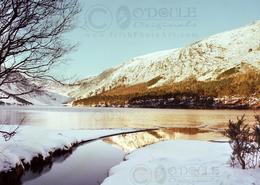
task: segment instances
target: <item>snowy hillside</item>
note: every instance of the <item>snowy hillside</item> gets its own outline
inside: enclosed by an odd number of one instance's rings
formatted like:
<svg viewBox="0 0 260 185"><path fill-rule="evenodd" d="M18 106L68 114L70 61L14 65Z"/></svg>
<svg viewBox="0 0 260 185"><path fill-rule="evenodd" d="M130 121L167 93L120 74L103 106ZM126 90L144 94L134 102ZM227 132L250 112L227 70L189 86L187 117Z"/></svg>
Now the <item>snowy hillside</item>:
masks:
<svg viewBox="0 0 260 185"><path fill-rule="evenodd" d="M260 21L257 21L252 24L244 27L212 36L182 48L175 49L164 51L154 53L134 58L118 67L107 70L95 77L88 78L79 82L80 84L71 91L70 95L78 99L84 98L121 86L128 86L149 81L157 77L161 79L152 86L158 86L171 83L172 82L178 82L192 76L201 81L214 80L226 71L231 69L235 69L241 72L251 69L260 70Z"/></svg>
<svg viewBox="0 0 260 185"><path fill-rule="evenodd" d="M6 99L7 98L0 98L0 104L8 104L27 105L31 104L36 105L60 105L66 102L69 98L66 96L61 95L57 93L46 90L41 90L41 91L29 93L29 94L18 96L12 96ZM2 92L0 92L0 97L6 97L6 93ZM16 92L20 90L16 89L17 90Z"/></svg>
<svg viewBox="0 0 260 185"><path fill-rule="evenodd" d="M31 104L36 105L60 105L65 102L69 99L68 97L54 91L48 90L47 87L48 86L39 88L39 84L32 83L19 73L15 73L11 75L10 74L10 78L14 79L15 82L3 84L0 88L0 104L10 104L27 105ZM31 92L32 86L35 86L37 90ZM29 92L31 93L25 94L21 94L25 92Z"/></svg>

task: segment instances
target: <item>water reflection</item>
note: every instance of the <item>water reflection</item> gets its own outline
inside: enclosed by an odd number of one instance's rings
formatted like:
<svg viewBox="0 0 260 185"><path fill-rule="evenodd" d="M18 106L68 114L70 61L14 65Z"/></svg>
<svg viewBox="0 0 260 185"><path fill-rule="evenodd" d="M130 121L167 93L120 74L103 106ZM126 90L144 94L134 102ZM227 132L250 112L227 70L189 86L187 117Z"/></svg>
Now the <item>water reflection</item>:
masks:
<svg viewBox="0 0 260 185"><path fill-rule="evenodd" d="M213 131L204 129L196 128L171 128L169 129L162 129L144 132L135 133L129 134L125 134L111 137L104 139L104 141L115 146L119 148L127 153L150 144L156 143L160 141L171 140L185 139L194 140L226 140L226 139L221 132L217 131Z"/></svg>
<svg viewBox="0 0 260 185"><path fill-rule="evenodd" d="M206 126L209 128L224 128L229 119L236 119L237 116L246 114L247 123L254 123L254 114L260 114L260 111L246 110L195 110L173 109L137 109L115 108L79 108L57 107L14 107L0 107L0 114L1 112L0 120L7 115L11 116L12 120L9 122L16 125L18 120L26 116L26 124L43 126L51 128L71 128L76 129L99 128L140 128L165 127L183 127Z"/></svg>
<svg viewBox="0 0 260 185"><path fill-rule="evenodd" d="M21 180L23 185L49 185L53 184L70 185L99 185L107 177L109 169L111 168L123 160L124 152L113 147L112 146L101 141L95 141L97 142L88 143L81 146L76 149L71 155L63 156L58 159L55 159L53 165L46 166L42 169L40 173L33 171L27 171L23 176Z"/></svg>
<svg viewBox="0 0 260 185"><path fill-rule="evenodd" d="M73 149L71 153L67 153L61 156L53 158L50 162L42 166L37 166L26 171L21 178L16 180L14 179L12 183L7 183L10 185L33 185L44 184L49 185L53 184L72 185L72 184L79 185L99 185L107 176L109 170L123 160L125 153L131 152L131 151L144 146L166 140L185 139L207 140L220 139L224 139L223 135L219 132L213 132L204 128L188 128L184 127L182 128L173 128L153 130L142 132L127 134L123 134L106 138L102 141L100 140L84 144L78 147ZM117 148L113 147L112 145L116 146Z"/></svg>

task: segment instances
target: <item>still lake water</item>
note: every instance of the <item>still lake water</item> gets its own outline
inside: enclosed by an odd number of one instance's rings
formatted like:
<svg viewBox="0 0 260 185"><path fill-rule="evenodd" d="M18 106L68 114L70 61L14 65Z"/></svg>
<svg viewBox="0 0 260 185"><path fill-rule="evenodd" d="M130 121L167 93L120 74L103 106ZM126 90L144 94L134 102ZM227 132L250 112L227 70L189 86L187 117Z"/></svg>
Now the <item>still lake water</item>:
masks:
<svg viewBox="0 0 260 185"><path fill-rule="evenodd" d="M26 171L19 183L13 185L73 185L96 185L101 183L108 174L109 169L123 160L125 153L137 148L162 140L175 139L186 139L207 140L221 138L221 134L214 132L208 132L197 130L198 126L204 129L224 129L229 119L235 120L237 116L246 115L247 122L254 123L254 115L260 114L260 111L246 110L195 110L173 109L145 109L111 108L80 108L58 107L43 107L30 106L26 107L8 106L2 106L0 109L0 119L1 123L6 123L17 124L25 117L23 124L30 125L42 126L50 128L73 129L122 128L141 128L166 127L172 129L161 129L155 132L150 132L126 135L112 137L107 139L106 143L99 141L85 144L77 148L72 154L59 157L53 160L53 164L46 166L35 171ZM119 147L115 149L112 145Z"/></svg>
<svg viewBox="0 0 260 185"><path fill-rule="evenodd" d="M100 185L103 181L108 175L110 168L118 164L123 160L125 153L122 151L112 146L101 141L97 141L88 143L78 147L71 155L67 156L63 156L55 160L53 164L49 166L45 166L45 168L40 171L28 171L23 175L21 179L22 185Z"/></svg>
<svg viewBox="0 0 260 185"><path fill-rule="evenodd" d="M165 127L196 127L205 126L208 128L221 128L225 127L229 119L235 120L237 116L246 115L246 120L252 124L254 121L254 115L260 114L260 110L199 110L177 109L156 109L112 108L78 108L62 107L30 106L26 107L8 106L2 106L0 109L0 121L8 122L12 124L16 124L23 118L25 118L24 124L42 126L50 128L77 129L112 128L142 128Z"/></svg>

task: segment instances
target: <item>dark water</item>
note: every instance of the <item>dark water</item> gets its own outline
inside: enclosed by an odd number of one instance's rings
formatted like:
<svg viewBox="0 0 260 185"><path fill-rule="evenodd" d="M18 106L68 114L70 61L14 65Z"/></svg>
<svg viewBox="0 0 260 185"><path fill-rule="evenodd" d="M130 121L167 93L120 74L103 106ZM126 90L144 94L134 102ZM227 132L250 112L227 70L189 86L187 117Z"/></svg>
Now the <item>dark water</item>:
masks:
<svg viewBox="0 0 260 185"><path fill-rule="evenodd" d="M31 170L26 172L22 177L22 185L100 185L108 175L109 170L114 166L120 163L123 159L125 154L144 146L166 140L185 139L207 140L212 139L219 139L224 137L219 133L193 128L189 129L185 128L185 129L178 128L176 129L162 129L128 134L124 134L107 138L103 141L101 140L85 144L79 147L70 154L55 158L53 163L42 168L37 169L33 171Z"/></svg>
<svg viewBox="0 0 260 185"><path fill-rule="evenodd" d="M99 128L140 128L163 127L183 127L206 126L209 128L223 128L227 123L229 119L236 119L236 117L245 114L248 122L254 122L254 114L260 114L260 111L246 110L198 110L176 109L139 109L117 108L80 108L58 107L34 107L0 107L0 120L4 121L8 120L9 123L16 124L23 118L25 118L24 124L45 126L51 128L64 128L62 129L71 128L76 129Z"/></svg>
<svg viewBox="0 0 260 185"><path fill-rule="evenodd" d="M39 171L27 171L22 178L23 185L98 185L102 183L104 179L108 176L108 172L110 168L116 165L122 161L125 153L121 150L116 148L109 144L105 143L101 141L95 141L97 142L88 143L81 146L76 149L71 155L58 158L56 158L53 164L45 167Z"/></svg>
<svg viewBox="0 0 260 185"><path fill-rule="evenodd" d="M109 170L114 166L120 163L123 159L126 153L128 153L138 148L161 141L167 140L184 139L192 139L201 140L218 139L224 137L219 133L206 131L195 128L179 128L173 129L162 129L151 131L140 132L138 133L124 134L106 138L104 141L100 140L84 144L74 149L73 152L65 155L54 158L52 163L39 168L27 171L25 173L22 177L19 183L13 185L87 185L100 185L108 175Z"/></svg>

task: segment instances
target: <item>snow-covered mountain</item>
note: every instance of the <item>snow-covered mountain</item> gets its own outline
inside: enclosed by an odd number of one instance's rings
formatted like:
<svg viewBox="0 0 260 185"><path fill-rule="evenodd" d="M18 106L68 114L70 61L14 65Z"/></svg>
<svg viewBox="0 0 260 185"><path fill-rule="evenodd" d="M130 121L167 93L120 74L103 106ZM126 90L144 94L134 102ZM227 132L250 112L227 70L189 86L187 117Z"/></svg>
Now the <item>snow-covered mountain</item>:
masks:
<svg viewBox="0 0 260 185"><path fill-rule="evenodd" d="M256 21L249 25L233 30L214 35L207 38L184 47L180 48L157 52L134 58L114 68L108 69L96 76L87 78L79 81L74 85L61 86L57 85L48 85L48 88L44 88L36 92L31 93L27 95L17 96L13 96L7 99L0 99L0 101L7 103L51 105L59 104L68 100L66 96L62 95L67 95L78 100L90 97L120 87L131 87L138 84L147 83L152 81L154 83L149 83L148 88L159 87L183 81L190 77L196 78L199 81L210 81L220 79L224 76L225 77L239 73L243 73L252 70L260 72L260 21ZM29 87L28 82L18 84L12 83L0 88L1 89L0 96L5 96L5 91L16 93ZM138 91L139 86L135 86L135 91ZM113 95L117 95L116 91Z"/></svg>
<svg viewBox="0 0 260 185"><path fill-rule="evenodd" d="M42 90L38 92L33 92L26 95L18 96L12 96L6 99L7 98L0 98L0 104L19 105L60 105L68 101L68 97L52 92L46 90ZM0 91L0 97L6 97L6 93L2 91L1 93Z"/></svg>
<svg viewBox="0 0 260 185"><path fill-rule="evenodd" d="M60 105L65 102L69 100L69 98L68 97L54 91L48 89L47 86L43 86L39 84L41 82L36 83L32 83L22 75L17 72L10 75L11 76L8 77L13 79L9 81L15 81L15 82L3 84L0 88L0 104L6 104L27 105ZM35 91L30 92L32 88L32 86L35 86ZM31 93L20 95L18 95L23 93L25 92L29 92Z"/></svg>
<svg viewBox="0 0 260 185"><path fill-rule="evenodd" d="M97 76L88 78L77 83L81 84L75 87L69 94L77 99L81 99L121 86L129 86L149 81L159 77L159 80L152 86L154 87L172 83L173 82L180 82L192 76L196 78L200 81L208 81L217 79L226 72L234 69L238 72L242 72L251 69L260 70L260 21L255 21L254 23L234 30L225 32L211 36L205 39L191 44L186 47L153 53L147 55L136 57L125 63L117 67L105 71Z"/></svg>

